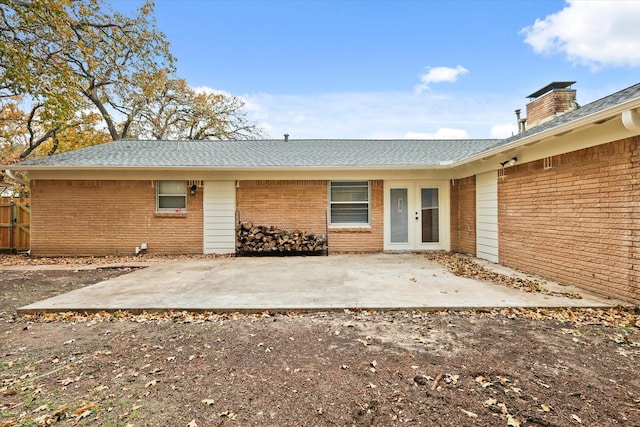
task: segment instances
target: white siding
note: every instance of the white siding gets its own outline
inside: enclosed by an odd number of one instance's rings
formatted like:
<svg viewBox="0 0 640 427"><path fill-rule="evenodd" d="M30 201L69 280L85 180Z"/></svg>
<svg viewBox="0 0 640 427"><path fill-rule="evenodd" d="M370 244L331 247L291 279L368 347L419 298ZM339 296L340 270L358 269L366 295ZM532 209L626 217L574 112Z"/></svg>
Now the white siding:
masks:
<svg viewBox="0 0 640 427"><path fill-rule="evenodd" d="M236 192L235 181L204 181L204 188L203 210L204 222L204 245L203 252L206 254L226 254L235 252L235 196Z"/></svg>
<svg viewBox="0 0 640 427"><path fill-rule="evenodd" d="M497 183L497 171L493 171L476 175L476 257L497 263L498 259L498 206Z"/></svg>

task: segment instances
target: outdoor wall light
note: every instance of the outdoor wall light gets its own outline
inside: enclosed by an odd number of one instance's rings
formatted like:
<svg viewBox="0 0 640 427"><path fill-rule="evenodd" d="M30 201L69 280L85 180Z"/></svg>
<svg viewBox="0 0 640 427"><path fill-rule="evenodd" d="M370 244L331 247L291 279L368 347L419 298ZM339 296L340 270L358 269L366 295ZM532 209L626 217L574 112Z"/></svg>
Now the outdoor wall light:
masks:
<svg viewBox="0 0 640 427"><path fill-rule="evenodd" d="M505 162L500 162L501 167L512 166L516 164L518 159L516 158L518 157L514 157L511 159L503 161Z"/></svg>
<svg viewBox="0 0 640 427"><path fill-rule="evenodd" d="M193 196L197 195L196 194L197 188L196 184L193 184L190 188L190 194Z"/></svg>

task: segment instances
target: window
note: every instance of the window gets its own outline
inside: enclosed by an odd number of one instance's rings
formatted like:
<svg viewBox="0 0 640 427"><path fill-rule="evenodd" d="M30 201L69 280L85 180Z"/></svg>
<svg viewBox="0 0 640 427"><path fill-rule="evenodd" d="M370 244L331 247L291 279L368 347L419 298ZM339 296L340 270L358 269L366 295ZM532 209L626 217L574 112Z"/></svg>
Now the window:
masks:
<svg viewBox="0 0 640 427"><path fill-rule="evenodd" d="M369 181L338 181L330 183L330 223L336 225L369 225Z"/></svg>
<svg viewBox="0 0 640 427"><path fill-rule="evenodd" d="M157 211L162 212L172 212L186 210L187 204L187 187L185 181L157 181Z"/></svg>

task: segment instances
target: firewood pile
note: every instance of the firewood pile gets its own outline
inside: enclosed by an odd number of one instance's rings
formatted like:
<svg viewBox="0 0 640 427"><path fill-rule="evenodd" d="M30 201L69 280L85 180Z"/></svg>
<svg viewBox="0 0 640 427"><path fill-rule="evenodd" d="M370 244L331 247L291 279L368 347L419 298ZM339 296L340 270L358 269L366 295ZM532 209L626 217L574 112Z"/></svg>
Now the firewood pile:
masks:
<svg viewBox="0 0 640 427"><path fill-rule="evenodd" d="M291 231L272 226L267 226L255 225L250 222L242 222L238 224L236 234L236 251L238 254L251 255L289 255L300 254L304 255L323 254L328 250L328 246L326 236L322 234L316 234L299 230Z"/></svg>

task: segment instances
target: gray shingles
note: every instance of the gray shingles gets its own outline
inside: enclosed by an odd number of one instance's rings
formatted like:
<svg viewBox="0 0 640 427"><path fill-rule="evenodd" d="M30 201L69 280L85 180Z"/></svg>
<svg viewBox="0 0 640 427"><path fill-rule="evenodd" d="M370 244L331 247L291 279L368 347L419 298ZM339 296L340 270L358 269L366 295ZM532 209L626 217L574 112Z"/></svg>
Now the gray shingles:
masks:
<svg viewBox="0 0 640 427"><path fill-rule="evenodd" d="M50 166L76 168L91 167L169 167L239 168L334 167L412 167L437 166L443 163L456 162L496 144L498 140L482 140L290 140L286 142L281 140L239 141L145 141L123 140L26 162L22 166Z"/></svg>

